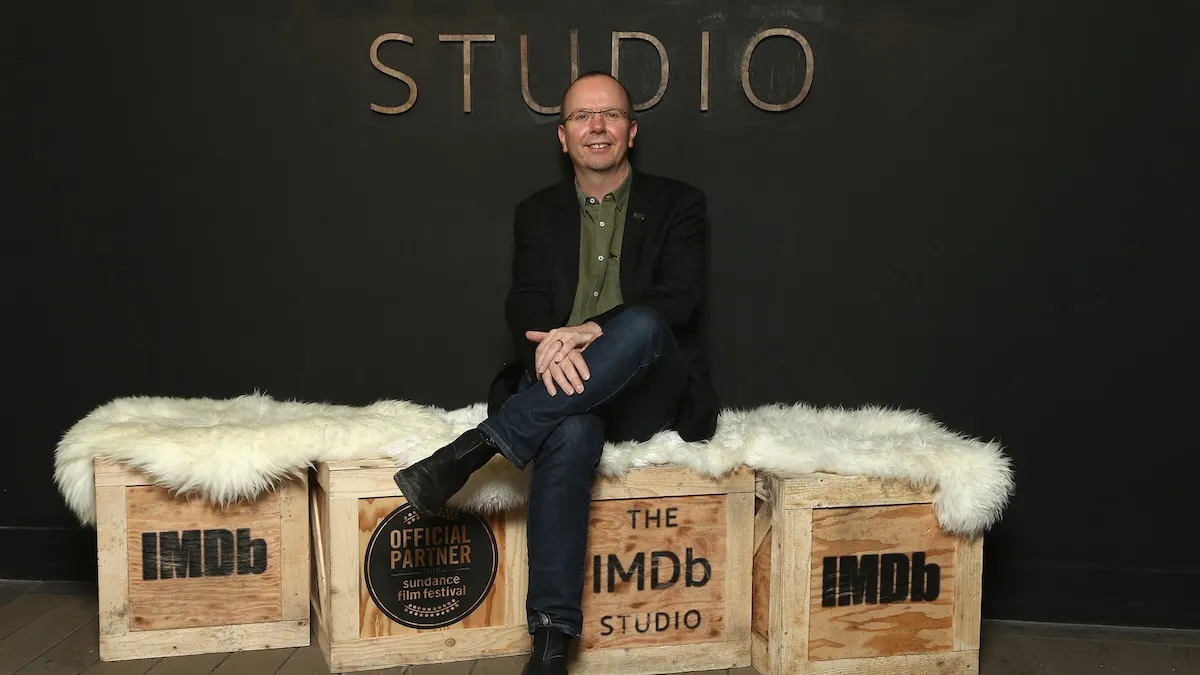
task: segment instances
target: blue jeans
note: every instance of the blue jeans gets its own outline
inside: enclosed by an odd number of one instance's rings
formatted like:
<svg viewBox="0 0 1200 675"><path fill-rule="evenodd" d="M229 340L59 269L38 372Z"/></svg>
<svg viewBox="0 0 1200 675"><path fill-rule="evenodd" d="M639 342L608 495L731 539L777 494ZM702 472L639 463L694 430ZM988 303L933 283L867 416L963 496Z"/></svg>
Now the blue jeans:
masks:
<svg viewBox="0 0 1200 675"><path fill-rule="evenodd" d="M592 484L605 442L644 441L673 424L687 380L686 365L668 325L656 311L631 305L607 324L601 337L592 342L583 354L591 375L582 392L567 395L559 388L556 396L550 396L542 383L526 375L516 394L478 427L517 468L533 463L527 515L527 530L529 569L527 607L530 632L546 624L578 638L582 632L582 605Z"/></svg>

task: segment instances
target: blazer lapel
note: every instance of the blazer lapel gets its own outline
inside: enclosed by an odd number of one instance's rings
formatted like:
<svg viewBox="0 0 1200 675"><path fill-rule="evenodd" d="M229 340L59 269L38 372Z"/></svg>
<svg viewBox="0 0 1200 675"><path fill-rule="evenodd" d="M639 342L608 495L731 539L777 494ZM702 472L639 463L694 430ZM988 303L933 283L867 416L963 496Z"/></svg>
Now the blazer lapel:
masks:
<svg viewBox="0 0 1200 675"><path fill-rule="evenodd" d="M638 269L642 263L640 256L647 230L654 221L654 215L651 209L652 197L649 191L650 187L647 181L639 179L639 175L635 172L631 182L622 236L621 257L621 282L622 294L627 297L635 296L634 282L637 278Z"/></svg>
<svg viewBox="0 0 1200 675"><path fill-rule="evenodd" d="M577 289L579 272L580 228L580 212L572 180L568 180L561 185L556 214L552 223L552 239L556 248L553 255L561 274L562 286L565 292L558 300L570 307Z"/></svg>

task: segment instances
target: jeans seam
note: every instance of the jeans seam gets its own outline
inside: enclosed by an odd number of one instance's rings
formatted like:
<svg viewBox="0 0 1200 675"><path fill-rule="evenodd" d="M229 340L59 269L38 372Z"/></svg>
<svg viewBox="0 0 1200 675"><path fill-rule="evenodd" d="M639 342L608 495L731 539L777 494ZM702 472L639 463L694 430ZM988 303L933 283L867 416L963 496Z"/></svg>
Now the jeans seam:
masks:
<svg viewBox="0 0 1200 675"><path fill-rule="evenodd" d="M519 469L523 469L528 462L515 457L510 444L504 439L484 420L479 425L480 428L497 447L501 454Z"/></svg>

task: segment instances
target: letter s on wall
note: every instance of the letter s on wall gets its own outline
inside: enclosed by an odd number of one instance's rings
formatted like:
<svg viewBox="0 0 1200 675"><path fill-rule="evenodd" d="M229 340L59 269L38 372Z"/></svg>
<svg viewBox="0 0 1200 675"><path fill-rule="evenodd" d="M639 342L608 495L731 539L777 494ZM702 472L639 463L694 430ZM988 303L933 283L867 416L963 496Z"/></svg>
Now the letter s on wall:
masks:
<svg viewBox="0 0 1200 675"><path fill-rule="evenodd" d="M387 114L398 114L409 110L415 103L418 91L415 82L409 75L383 64L378 57L378 49L384 42L393 41L401 41L412 45L415 41L411 36L400 33L386 33L376 38L370 48L370 59L375 68L384 73L403 81L409 89L409 97L403 104L396 106L383 106L373 103L369 104L372 111Z"/></svg>

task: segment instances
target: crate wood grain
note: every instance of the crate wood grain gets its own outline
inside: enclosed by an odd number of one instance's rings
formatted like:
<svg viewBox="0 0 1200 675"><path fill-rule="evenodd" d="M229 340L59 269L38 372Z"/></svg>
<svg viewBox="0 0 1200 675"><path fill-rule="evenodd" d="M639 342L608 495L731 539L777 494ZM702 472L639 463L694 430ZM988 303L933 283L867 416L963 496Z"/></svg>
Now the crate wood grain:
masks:
<svg viewBox="0 0 1200 675"><path fill-rule="evenodd" d="M427 522L408 506L391 478L398 466L390 460L322 462L312 472L313 586L311 595L319 645L332 672L349 672L413 664L452 662L530 653L525 605L528 569L524 508L482 518L449 510ZM754 489L753 472L744 471L714 480L674 466L636 469L618 478L598 478L593 489L583 604L584 633L570 672L585 675L620 671L629 675L726 669L751 665L750 606Z"/></svg>
<svg viewBox="0 0 1200 675"><path fill-rule="evenodd" d="M309 568L307 479L303 476L289 480L256 500L217 506L200 499L174 495L164 488L153 485L147 476L109 460L95 461L100 659L112 661L309 645Z"/></svg>
<svg viewBox="0 0 1200 675"><path fill-rule="evenodd" d="M940 529L930 495L901 483L863 477L759 472L757 483L758 500L755 519L752 604L753 664L763 675L836 675L856 673L911 675L978 673L982 556L982 538L951 537Z"/></svg>

